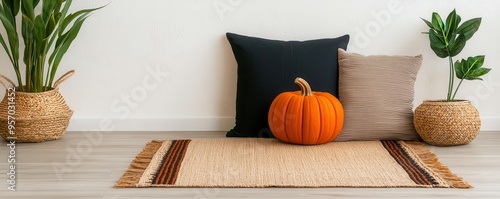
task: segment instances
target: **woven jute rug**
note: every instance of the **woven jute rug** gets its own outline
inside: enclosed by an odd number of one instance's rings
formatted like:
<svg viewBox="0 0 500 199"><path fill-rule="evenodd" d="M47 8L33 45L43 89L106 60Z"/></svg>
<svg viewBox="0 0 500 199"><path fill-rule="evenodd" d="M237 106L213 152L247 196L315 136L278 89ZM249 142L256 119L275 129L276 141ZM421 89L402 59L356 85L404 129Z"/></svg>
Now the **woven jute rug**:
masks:
<svg viewBox="0 0 500 199"><path fill-rule="evenodd" d="M204 139L153 141L149 142L132 163L128 169L114 186L119 188L134 187L410 187L471 188L471 186L461 178L451 172L447 167L440 163L436 157L424 144L416 142L392 141L334 142L326 144L312 146L290 145L274 139L240 138L222 138L218 139Z"/></svg>

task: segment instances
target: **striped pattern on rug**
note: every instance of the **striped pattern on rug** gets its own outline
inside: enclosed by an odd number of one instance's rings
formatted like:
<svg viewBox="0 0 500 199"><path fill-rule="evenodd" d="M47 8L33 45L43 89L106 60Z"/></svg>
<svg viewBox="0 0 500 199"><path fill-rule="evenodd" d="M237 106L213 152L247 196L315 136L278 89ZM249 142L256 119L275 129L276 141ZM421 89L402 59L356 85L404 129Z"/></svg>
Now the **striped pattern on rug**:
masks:
<svg viewBox="0 0 500 199"><path fill-rule="evenodd" d="M382 143L389 153L407 173L409 176L415 183L420 185L437 186L440 184L428 173L408 155L403 147L396 141L382 141Z"/></svg>
<svg viewBox="0 0 500 199"><path fill-rule="evenodd" d="M173 185L177 178L177 176L188 146L191 140L173 140L171 146L166 154L163 158L161 165L154 176L152 184L159 185L164 184Z"/></svg>
<svg viewBox="0 0 500 199"><path fill-rule="evenodd" d="M469 184L454 174L445 166L438 161L435 155L426 148L424 144L416 142L392 141L336 142L321 145L307 146L286 144L275 139L233 138L213 139L151 141L132 163L129 169L114 187L409 187L472 188Z"/></svg>

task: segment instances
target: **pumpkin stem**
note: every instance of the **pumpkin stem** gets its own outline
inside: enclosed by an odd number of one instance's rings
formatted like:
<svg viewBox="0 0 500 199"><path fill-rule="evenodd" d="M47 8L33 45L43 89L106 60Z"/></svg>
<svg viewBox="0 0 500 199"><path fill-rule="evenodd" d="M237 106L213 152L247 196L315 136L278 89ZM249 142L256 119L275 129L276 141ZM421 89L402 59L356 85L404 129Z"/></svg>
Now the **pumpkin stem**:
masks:
<svg viewBox="0 0 500 199"><path fill-rule="evenodd" d="M303 79L299 77L297 77L294 82L296 84L301 88L301 92L302 96L312 96L312 90L309 84Z"/></svg>

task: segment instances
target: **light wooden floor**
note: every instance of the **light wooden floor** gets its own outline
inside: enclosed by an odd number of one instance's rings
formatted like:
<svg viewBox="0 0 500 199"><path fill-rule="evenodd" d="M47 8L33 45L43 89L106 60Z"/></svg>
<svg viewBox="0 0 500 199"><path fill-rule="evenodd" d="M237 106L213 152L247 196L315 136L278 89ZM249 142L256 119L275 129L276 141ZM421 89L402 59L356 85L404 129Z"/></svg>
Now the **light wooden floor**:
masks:
<svg viewBox="0 0 500 199"><path fill-rule="evenodd" d="M466 179L475 188L467 190L453 189L397 188L271 188L160 188L114 189L113 186L116 181L128 167L130 162L149 140L156 139L204 138L223 137L223 132L125 132L95 133L69 132L61 140L35 144L17 144L17 192L8 191L6 182L8 166L7 162L8 150L5 142L0 142L0 173L2 173L0 183L0 198L28 198L72 199L89 198L118 199L147 198L194 198L198 199L221 198L367 198L438 198L442 199L451 198L500 198L500 132L481 132L477 138L469 145L454 147L431 147L443 163L449 166L452 171ZM101 142L94 141L99 135L103 136Z"/></svg>

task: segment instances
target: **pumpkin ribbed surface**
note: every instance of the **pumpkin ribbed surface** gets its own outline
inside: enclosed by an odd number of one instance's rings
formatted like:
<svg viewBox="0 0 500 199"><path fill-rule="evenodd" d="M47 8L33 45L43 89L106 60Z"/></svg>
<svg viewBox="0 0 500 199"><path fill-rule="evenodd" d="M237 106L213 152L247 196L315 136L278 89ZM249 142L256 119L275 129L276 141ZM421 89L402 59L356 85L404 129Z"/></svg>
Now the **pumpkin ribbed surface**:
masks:
<svg viewBox="0 0 500 199"><path fill-rule="evenodd" d="M341 104L339 100L329 93L325 92L313 92L307 82L301 78L297 78L294 82L301 87L301 91L289 92L282 93L276 97L271 105L268 116L268 120L270 128L274 136L280 140L288 143L309 145L316 144L321 144L333 141L340 133L342 129L344 120L344 112Z"/></svg>

